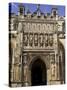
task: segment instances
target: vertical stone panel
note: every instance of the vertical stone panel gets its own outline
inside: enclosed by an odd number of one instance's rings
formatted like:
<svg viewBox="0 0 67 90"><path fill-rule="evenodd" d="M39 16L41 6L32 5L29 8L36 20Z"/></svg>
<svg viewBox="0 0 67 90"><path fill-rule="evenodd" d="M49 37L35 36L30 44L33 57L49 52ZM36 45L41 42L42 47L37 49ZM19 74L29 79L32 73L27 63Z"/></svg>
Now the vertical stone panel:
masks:
<svg viewBox="0 0 67 90"><path fill-rule="evenodd" d="M28 61L27 54L23 54L23 78L24 76L23 84L24 86L28 86L29 85L28 76Z"/></svg>

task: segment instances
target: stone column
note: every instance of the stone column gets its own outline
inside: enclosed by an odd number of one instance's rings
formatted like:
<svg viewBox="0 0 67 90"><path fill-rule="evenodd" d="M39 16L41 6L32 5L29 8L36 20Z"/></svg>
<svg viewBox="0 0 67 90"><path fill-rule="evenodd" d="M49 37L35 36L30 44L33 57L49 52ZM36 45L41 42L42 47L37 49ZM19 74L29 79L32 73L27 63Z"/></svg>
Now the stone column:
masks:
<svg viewBox="0 0 67 90"><path fill-rule="evenodd" d="M28 65L27 54L25 54L27 53L23 54L23 86L29 86L28 73Z"/></svg>

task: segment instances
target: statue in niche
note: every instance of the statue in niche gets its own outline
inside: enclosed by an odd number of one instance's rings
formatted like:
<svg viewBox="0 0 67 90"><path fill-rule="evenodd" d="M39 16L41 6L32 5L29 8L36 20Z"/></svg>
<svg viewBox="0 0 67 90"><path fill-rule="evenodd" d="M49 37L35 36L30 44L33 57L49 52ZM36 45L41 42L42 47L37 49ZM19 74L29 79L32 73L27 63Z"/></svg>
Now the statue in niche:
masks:
<svg viewBox="0 0 67 90"><path fill-rule="evenodd" d="M24 34L24 45L27 46L28 44L28 35L26 34Z"/></svg>
<svg viewBox="0 0 67 90"><path fill-rule="evenodd" d="M21 31L22 29L22 23L19 23L18 26L18 31Z"/></svg>
<svg viewBox="0 0 67 90"><path fill-rule="evenodd" d="M48 34L45 34L45 45L47 48L48 44Z"/></svg>
<svg viewBox="0 0 67 90"><path fill-rule="evenodd" d="M27 60L28 60L27 54L23 55L23 64L26 65L27 64Z"/></svg>
<svg viewBox="0 0 67 90"><path fill-rule="evenodd" d="M32 46L33 44L33 34L30 34L29 39L29 45Z"/></svg>
<svg viewBox="0 0 67 90"><path fill-rule="evenodd" d="M51 67L51 74L53 78L55 75L55 64L52 64Z"/></svg>
<svg viewBox="0 0 67 90"><path fill-rule="evenodd" d="M38 34L35 34L34 37L34 45L37 46L38 46Z"/></svg>
<svg viewBox="0 0 67 90"><path fill-rule="evenodd" d="M11 30L15 30L16 28L15 29L16 24L16 20L14 19L13 18L10 22L9 27Z"/></svg>
<svg viewBox="0 0 67 90"><path fill-rule="evenodd" d="M19 58L15 56L14 64L18 64L19 63L18 59Z"/></svg>
<svg viewBox="0 0 67 90"><path fill-rule="evenodd" d="M42 33L39 38L40 47L41 46L43 46L44 42L44 38Z"/></svg>
<svg viewBox="0 0 67 90"><path fill-rule="evenodd" d="M51 63L55 63L55 55L53 54L51 55L50 56L50 61Z"/></svg>
<svg viewBox="0 0 67 90"><path fill-rule="evenodd" d="M53 44L53 35L49 35L49 45L52 46Z"/></svg>
<svg viewBox="0 0 67 90"><path fill-rule="evenodd" d="M50 55L50 59L51 67L51 73L52 79L54 79L55 73L55 55L53 54L54 55Z"/></svg>

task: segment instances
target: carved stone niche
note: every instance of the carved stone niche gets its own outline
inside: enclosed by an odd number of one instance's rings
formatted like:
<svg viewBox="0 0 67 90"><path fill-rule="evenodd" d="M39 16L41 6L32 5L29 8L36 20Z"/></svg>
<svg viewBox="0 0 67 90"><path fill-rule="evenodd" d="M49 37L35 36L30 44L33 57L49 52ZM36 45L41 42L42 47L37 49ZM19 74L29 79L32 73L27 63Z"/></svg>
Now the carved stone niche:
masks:
<svg viewBox="0 0 67 90"><path fill-rule="evenodd" d="M50 63L53 64L55 63L55 54L51 54L50 57Z"/></svg>
<svg viewBox="0 0 67 90"><path fill-rule="evenodd" d="M50 64L49 59L50 61L50 55L48 54L44 54L45 62L47 66L47 70L48 69L50 68Z"/></svg>
<svg viewBox="0 0 67 90"><path fill-rule="evenodd" d="M52 46L53 46L53 34L49 34L49 45Z"/></svg>
<svg viewBox="0 0 67 90"><path fill-rule="evenodd" d="M42 32L39 36L39 42L40 46L43 46L44 44L44 34Z"/></svg>
<svg viewBox="0 0 67 90"><path fill-rule="evenodd" d="M34 35L34 45L37 46L38 46L38 34L36 32Z"/></svg>
<svg viewBox="0 0 67 90"><path fill-rule="evenodd" d="M20 75L20 67L18 65L14 65L13 77L14 82L19 82L21 78Z"/></svg>
<svg viewBox="0 0 67 90"><path fill-rule="evenodd" d="M27 58L28 57L27 53L24 53L23 56L23 64L24 66L28 64L27 61L28 61Z"/></svg>
<svg viewBox="0 0 67 90"><path fill-rule="evenodd" d="M33 33L30 33L29 36L29 45L32 46L33 46Z"/></svg>
<svg viewBox="0 0 67 90"><path fill-rule="evenodd" d="M45 37L45 46L47 47L48 46L48 42L49 38L48 39L48 34L46 32Z"/></svg>
<svg viewBox="0 0 67 90"><path fill-rule="evenodd" d="M15 55L15 59L14 64L16 65L20 64L20 58L16 56Z"/></svg>
<svg viewBox="0 0 67 90"><path fill-rule="evenodd" d="M52 54L50 56L50 63L51 75L51 80L54 80L55 78L55 56L56 55Z"/></svg>
<svg viewBox="0 0 67 90"><path fill-rule="evenodd" d="M29 45L28 44L28 33L24 33L23 38L24 47L25 46Z"/></svg>
<svg viewBox="0 0 67 90"><path fill-rule="evenodd" d="M51 79L54 80L55 78L55 64L52 64L51 67Z"/></svg>

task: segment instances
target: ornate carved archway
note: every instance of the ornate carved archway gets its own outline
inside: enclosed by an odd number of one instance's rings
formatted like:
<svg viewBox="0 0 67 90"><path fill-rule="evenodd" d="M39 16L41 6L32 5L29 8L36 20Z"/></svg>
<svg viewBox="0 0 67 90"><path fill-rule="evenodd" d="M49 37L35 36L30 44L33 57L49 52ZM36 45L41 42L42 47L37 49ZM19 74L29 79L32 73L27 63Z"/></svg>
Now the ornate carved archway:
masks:
<svg viewBox="0 0 67 90"><path fill-rule="evenodd" d="M31 85L33 86L42 85L46 85L47 83L47 69L45 64L40 58L36 58L38 59L35 59L31 66Z"/></svg>

